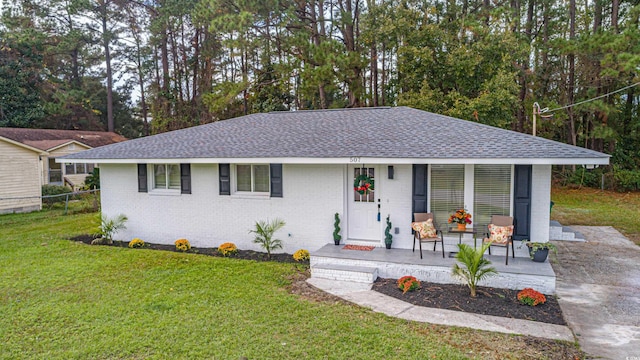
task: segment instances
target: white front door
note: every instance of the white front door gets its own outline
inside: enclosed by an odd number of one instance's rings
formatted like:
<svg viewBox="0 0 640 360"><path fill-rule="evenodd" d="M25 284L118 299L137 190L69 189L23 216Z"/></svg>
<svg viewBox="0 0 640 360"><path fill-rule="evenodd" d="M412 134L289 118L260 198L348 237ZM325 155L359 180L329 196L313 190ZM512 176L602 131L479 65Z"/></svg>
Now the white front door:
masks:
<svg viewBox="0 0 640 360"><path fill-rule="evenodd" d="M381 240L381 221L384 219L379 219L379 195L378 182L375 180L378 174L377 167L358 166L350 165L348 168L347 185L348 199L348 235L349 239L358 240ZM367 178L359 182L362 194L354 189L354 183L358 177Z"/></svg>

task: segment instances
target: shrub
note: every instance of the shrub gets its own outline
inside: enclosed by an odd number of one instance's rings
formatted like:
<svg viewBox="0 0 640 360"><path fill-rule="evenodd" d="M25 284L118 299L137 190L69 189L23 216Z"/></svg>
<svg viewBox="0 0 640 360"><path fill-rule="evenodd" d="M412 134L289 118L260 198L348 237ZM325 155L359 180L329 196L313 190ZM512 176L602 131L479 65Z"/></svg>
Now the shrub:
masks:
<svg viewBox="0 0 640 360"><path fill-rule="evenodd" d="M476 297L476 290L478 282L498 272L494 268L489 266L492 262L484 258L484 253L488 248L491 243L486 243L479 249L475 249L465 244L459 244L458 247L459 251L456 255L456 259L464 266L464 268L455 263L452 272L453 275L466 281L472 297Z"/></svg>
<svg viewBox="0 0 640 360"><path fill-rule="evenodd" d="M98 230L95 234L100 239L95 239L91 244L112 244L113 236L120 230L126 229L125 223L129 219L123 214L121 214L116 217L111 219L104 215L99 214L99 218L100 224Z"/></svg>
<svg viewBox="0 0 640 360"><path fill-rule="evenodd" d="M297 250L293 255L294 260L299 261L306 261L310 259L310 255L309 251L304 249L299 249L301 250Z"/></svg>
<svg viewBox="0 0 640 360"><path fill-rule="evenodd" d="M341 230L340 225L340 218L339 213L335 213L334 218L334 230L333 234L334 242L338 245L341 239L342 238L340 234L339 234Z"/></svg>
<svg viewBox="0 0 640 360"><path fill-rule="evenodd" d="M131 240L128 245L129 248L141 248L145 246L145 242L142 240L138 238L135 238Z"/></svg>
<svg viewBox="0 0 640 360"><path fill-rule="evenodd" d="M615 186L616 190L622 192L635 191L640 190L640 171L627 170L621 169L614 167L614 174Z"/></svg>
<svg viewBox="0 0 640 360"><path fill-rule="evenodd" d="M546 297L541 293L531 288L525 288L517 294L518 300L523 304L531 306L535 306L539 304L544 304L546 301Z"/></svg>
<svg viewBox="0 0 640 360"><path fill-rule="evenodd" d="M420 281L418 280L413 276L404 276L398 280L398 288L402 290L403 294L409 291L414 291L420 288Z"/></svg>
<svg viewBox="0 0 640 360"><path fill-rule="evenodd" d="M221 255L225 257L237 254L238 251L236 245L230 242L225 242L219 246L217 250Z"/></svg>
<svg viewBox="0 0 640 360"><path fill-rule="evenodd" d="M259 221L255 223L254 228L255 229L248 231L255 234L254 243L257 243L267 251L267 258L270 259L272 250L281 249L282 247L282 240L273 238L274 233L286 225L283 220L277 218L270 221Z"/></svg>
<svg viewBox="0 0 640 360"><path fill-rule="evenodd" d="M91 174L88 175L85 179L84 183L84 187L89 190L100 189L100 179L99 168L94 168Z"/></svg>
<svg viewBox="0 0 640 360"><path fill-rule="evenodd" d="M179 239L175 241L175 246L177 251L180 251L185 252L191 249L191 246L188 240L186 239Z"/></svg>
<svg viewBox="0 0 640 360"><path fill-rule="evenodd" d="M57 185L51 185L47 184L42 186L42 196L50 196L67 194L73 192L71 188L65 186ZM59 202L64 202L66 198L65 196L56 196L54 197L43 198L43 202L47 204L51 204Z"/></svg>

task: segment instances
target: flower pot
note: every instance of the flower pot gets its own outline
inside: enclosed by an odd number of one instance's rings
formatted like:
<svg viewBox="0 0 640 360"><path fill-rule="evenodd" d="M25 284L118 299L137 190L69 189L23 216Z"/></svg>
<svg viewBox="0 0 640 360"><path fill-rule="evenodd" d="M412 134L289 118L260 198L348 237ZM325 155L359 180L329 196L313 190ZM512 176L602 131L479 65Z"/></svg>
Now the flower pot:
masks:
<svg viewBox="0 0 640 360"><path fill-rule="evenodd" d="M529 248L529 252L531 257L534 262L545 262L548 256L549 250L550 249L539 249L534 251L533 249Z"/></svg>
<svg viewBox="0 0 640 360"><path fill-rule="evenodd" d="M338 240L334 239L334 243L336 246L340 245L340 240Z"/></svg>
<svg viewBox="0 0 640 360"><path fill-rule="evenodd" d="M457 224L457 228L459 231L463 231L466 230L466 224L457 223L459 224Z"/></svg>
<svg viewBox="0 0 640 360"><path fill-rule="evenodd" d="M391 245L393 244L389 243L385 243L386 249L391 249Z"/></svg>

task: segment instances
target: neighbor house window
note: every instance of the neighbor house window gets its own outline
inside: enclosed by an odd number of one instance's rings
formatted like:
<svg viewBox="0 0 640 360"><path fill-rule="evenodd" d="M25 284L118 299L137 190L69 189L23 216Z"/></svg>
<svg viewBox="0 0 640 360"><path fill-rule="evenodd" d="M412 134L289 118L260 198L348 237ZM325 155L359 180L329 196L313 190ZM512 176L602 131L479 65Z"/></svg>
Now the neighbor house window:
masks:
<svg viewBox="0 0 640 360"><path fill-rule="evenodd" d="M86 174L90 174L93 170L95 166L94 164L78 163L69 163L65 164L65 175Z"/></svg>
<svg viewBox="0 0 640 360"><path fill-rule="evenodd" d="M236 192L242 192L267 193L270 191L270 180L269 165L265 164L259 165L236 165L235 169L236 181Z"/></svg>
<svg viewBox="0 0 640 360"><path fill-rule="evenodd" d="M172 189L181 190L180 164L153 164L153 189Z"/></svg>
<svg viewBox="0 0 640 360"><path fill-rule="evenodd" d="M503 215L507 216L510 214L511 202L511 165L475 165L474 172L474 211L473 215L474 224L482 226L486 226L490 221L492 215Z"/></svg>
<svg viewBox="0 0 640 360"><path fill-rule="evenodd" d="M438 225L442 227L447 226L448 217L456 210L464 207L464 179L465 169L464 165L431 165L430 198L430 208Z"/></svg>

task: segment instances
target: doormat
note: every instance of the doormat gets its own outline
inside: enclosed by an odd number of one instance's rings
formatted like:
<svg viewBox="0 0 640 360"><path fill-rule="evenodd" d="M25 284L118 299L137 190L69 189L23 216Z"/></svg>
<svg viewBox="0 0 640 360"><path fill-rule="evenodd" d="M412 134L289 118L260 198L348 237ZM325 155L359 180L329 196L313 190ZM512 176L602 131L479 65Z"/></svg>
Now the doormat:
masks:
<svg viewBox="0 0 640 360"><path fill-rule="evenodd" d="M341 249L348 250L352 250L367 251L371 251L376 248L374 247L376 246L371 246L353 245L346 245Z"/></svg>

